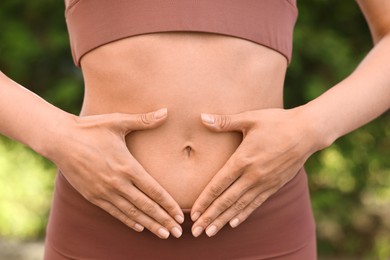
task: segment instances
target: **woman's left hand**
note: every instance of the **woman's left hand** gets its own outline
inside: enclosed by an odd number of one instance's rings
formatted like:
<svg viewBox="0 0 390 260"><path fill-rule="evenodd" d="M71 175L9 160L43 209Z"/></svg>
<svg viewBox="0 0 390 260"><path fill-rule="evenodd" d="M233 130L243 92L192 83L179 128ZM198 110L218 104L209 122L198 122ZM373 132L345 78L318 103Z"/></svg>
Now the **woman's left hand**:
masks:
<svg viewBox="0 0 390 260"><path fill-rule="evenodd" d="M219 132L240 131L243 135L243 141L226 163L216 174L200 195L193 205L191 212L191 217L194 222L192 229L193 236L198 237L205 229L208 236L213 236L229 221L231 227L236 227L245 220L248 216L271 196L294 177L310 155L319 149L319 132L307 118L300 108L287 110L281 109L268 109L245 112L233 115L216 115L202 114L202 121L210 130Z"/></svg>

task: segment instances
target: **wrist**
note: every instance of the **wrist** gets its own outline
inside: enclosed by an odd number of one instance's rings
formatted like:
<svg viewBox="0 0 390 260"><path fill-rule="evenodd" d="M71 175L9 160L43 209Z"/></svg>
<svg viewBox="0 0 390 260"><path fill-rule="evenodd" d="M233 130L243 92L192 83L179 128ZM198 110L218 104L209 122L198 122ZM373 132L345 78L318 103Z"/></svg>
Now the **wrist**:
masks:
<svg viewBox="0 0 390 260"><path fill-rule="evenodd" d="M313 108L310 103L310 102L306 104L298 107L293 110L296 110L297 117L301 124L306 137L309 139L310 145L313 153L323 149L330 146L336 139L331 133L328 129L327 120L322 116Z"/></svg>
<svg viewBox="0 0 390 260"><path fill-rule="evenodd" d="M69 136L69 132L71 132L71 128L76 124L76 118L78 117L72 114L61 111L61 115L51 122L45 129L45 134L40 136L42 138L36 138L35 145L31 146L33 149L43 156L47 158L55 163L59 155L59 150L64 148L65 146L63 142Z"/></svg>

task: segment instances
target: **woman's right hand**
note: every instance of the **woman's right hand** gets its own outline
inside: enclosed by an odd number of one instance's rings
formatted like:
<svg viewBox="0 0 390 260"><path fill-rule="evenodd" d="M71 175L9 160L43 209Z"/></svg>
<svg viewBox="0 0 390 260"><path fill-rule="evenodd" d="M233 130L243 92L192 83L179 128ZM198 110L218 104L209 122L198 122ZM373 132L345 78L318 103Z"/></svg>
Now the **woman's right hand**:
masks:
<svg viewBox="0 0 390 260"><path fill-rule="evenodd" d="M184 219L183 213L178 204L162 186L153 178L145 170L130 153L125 142L125 136L132 131L151 129L159 126L167 119L167 109L162 109L154 112L142 114L123 114L117 113L80 117L74 116L70 127L61 127L61 139L55 141L57 147L47 157L57 165L68 181L77 191L89 201L103 209L128 226L136 231L141 232L145 227L159 237L166 239L171 232L175 237L181 237L182 229L178 223L182 223Z"/></svg>

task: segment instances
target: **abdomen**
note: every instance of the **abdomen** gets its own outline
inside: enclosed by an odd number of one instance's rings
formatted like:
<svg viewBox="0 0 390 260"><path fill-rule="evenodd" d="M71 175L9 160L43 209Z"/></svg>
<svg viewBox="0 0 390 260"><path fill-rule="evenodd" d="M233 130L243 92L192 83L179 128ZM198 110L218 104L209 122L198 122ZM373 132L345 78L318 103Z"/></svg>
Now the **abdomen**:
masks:
<svg viewBox="0 0 390 260"><path fill-rule="evenodd" d="M282 97L283 85L287 61L282 55L261 45L237 38L213 34L175 32L177 33L156 33L132 37L103 46L85 55L81 62L86 87L84 103L81 115L86 115L117 112L128 113L144 113L166 107L168 111L168 118L165 124L153 130L132 132L127 136L126 141L130 152L157 181L169 192L182 208L191 208L195 200L210 180L223 165L239 145L241 141L241 134L236 132L216 133L209 131L201 122L200 113L232 114L250 110L275 107L282 107L283 101Z"/></svg>

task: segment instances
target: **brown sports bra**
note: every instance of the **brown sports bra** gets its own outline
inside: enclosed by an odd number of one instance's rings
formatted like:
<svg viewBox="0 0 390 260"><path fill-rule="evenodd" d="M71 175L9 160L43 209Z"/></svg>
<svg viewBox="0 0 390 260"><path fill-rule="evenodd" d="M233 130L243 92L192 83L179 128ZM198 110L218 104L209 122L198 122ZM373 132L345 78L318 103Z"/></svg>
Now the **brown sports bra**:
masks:
<svg viewBox="0 0 390 260"><path fill-rule="evenodd" d="M81 57L88 52L102 45L127 37L149 33L169 31L196 31L214 33L241 38L266 46L282 54L290 61L292 53L292 35L298 12L296 5L296 0L65 0L66 8L66 18L74 62L79 67Z"/></svg>

